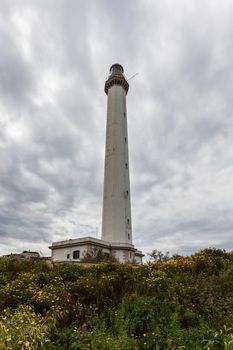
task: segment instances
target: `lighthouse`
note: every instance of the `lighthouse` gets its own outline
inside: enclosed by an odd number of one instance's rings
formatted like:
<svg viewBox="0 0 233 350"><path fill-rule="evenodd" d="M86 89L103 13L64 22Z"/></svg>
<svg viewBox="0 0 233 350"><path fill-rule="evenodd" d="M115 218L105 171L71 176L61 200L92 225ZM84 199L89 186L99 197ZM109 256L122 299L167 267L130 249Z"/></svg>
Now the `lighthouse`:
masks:
<svg viewBox="0 0 233 350"><path fill-rule="evenodd" d="M131 207L130 196L129 164L128 147L127 119L126 98L129 87L128 82L124 75L124 69L120 64L116 63L110 67L109 75L106 81L104 90L107 95L107 120L106 131L105 154L104 177L103 205L102 212L102 235L101 239L89 236L63 240L58 242L53 242L50 248L52 252L52 262L64 262L81 263L83 258L89 254L90 257L97 252L101 252L102 256L108 256L112 255L119 263L125 263L142 264L143 253L135 248L133 244L132 237Z"/></svg>
<svg viewBox="0 0 233 350"><path fill-rule="evenodd" d="M114 243L123 243L132 244L132 231L131 214L130 191L129 168L128 145L127 118L126 97L129 89L129 85L124 75L124 69L120 64L116 63L111 66L108 78L105 83L105 92L107 95L107 119L106 132L105 155L104 184L102 219L102 239Z"/></svg>

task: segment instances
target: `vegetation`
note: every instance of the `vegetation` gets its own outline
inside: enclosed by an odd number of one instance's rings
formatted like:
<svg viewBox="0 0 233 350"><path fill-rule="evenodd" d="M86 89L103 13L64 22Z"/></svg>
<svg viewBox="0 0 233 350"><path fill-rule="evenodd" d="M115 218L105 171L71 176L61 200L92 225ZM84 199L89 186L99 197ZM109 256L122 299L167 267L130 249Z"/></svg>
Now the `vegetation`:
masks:
<svg viewBox="0 0 233 350"><path fill-rule="evenodd" d="M0 348L5 350L34 349L54 350L52 349L87 350L97 349L104 350L136 350L185 349L228 350L233 349L233 254L217 249L206 249L189 257L177 256L169 260L150 263L140 266L122 265L114 263L102 263L86 267L68 264L59 265L52 268L40 260L19 260L7 258L0 259Z"/></svg>
<svg viewBox="0 0 233 350"><path fill-rule="evenodd" d="M88 263L93 263L108 262L112 262L117 263L118 261L114 256L112 253L110 253L102 252L104 251L100 248L94 247L93 249L84 253L84 257L80 260L83 262Z"/></svg>
<svg viewBox="0 0 233 350"><path fill-rule="evenodd" d="M176 255L172 256L171 257L169 252L164 253L160 251L156 250L154 250L150 253L148 253L149 256L152 261L155 262L167 261L171 260L176 257Z"/></svg>

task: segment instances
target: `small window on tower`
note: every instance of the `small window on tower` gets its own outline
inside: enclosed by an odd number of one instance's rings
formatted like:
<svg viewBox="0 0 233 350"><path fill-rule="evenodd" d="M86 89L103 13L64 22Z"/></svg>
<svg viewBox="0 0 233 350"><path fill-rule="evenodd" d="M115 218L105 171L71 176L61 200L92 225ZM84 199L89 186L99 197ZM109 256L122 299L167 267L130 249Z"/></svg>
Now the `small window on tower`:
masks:
<svg viewBox="0 0 233 350"><path fill-rule="evenodd" d="M123 115L124 113L124 117L126 117L126 113L124 111Z"/></svg>
<svg viewBox="0 0 233 350"><path fill-rule="evenodd" d="M128 238L130 241L130 234L128 234Z"/></svg>
<svg viewBox="0 0 233 350"><path fill-rule="evenodd" d="M125 168L128 169L128 163L125 163Z"/></svg>
<svg viewBox="0 0 233 350"><path fill-rule="evenodd" d="M129 217L127 220L127 223L129 226L130 222Z"/></svg>
<svg viewBox="0 0 233 350"><path fill-rule="evenodd" d="M127 138L125 136L125 143L127 143Z"/></svg>
<svg viewBox="0 0 233 350"><path fill-rule="evenodd" d="M70 254L67 254L67 259L71 258L70 257Z"/></svg>

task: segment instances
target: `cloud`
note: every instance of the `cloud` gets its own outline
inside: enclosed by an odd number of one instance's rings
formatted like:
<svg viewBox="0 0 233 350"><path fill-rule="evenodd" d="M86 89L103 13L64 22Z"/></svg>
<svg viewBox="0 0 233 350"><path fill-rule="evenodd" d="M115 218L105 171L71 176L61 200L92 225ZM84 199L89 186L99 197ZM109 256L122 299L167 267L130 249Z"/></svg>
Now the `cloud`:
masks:
<svg viewBox="0 0 233 350"><path fill-rule="evenodd" d="M151 1L125 1L110 2L105 0L91 1L26 1L22 4L14 0L1 2L0 29L0 126L0 206L0 254L27 249L39 249L45 254L50 254L47 248L52 241L88 235L96 236L96 226L100 237L106 115L106 97L103 91L104 82L111 64L118 61L123 65L127 78L139 72L131 81L127 98L133 226L134 245L146 252L153 248L186 254L207 246L215 246L232 250L232 197L233 193L232 108L232 65L233 57L232 40L233 32L231 16L233 4L228 0L207 2L184 1L156 3Z"/></svg>

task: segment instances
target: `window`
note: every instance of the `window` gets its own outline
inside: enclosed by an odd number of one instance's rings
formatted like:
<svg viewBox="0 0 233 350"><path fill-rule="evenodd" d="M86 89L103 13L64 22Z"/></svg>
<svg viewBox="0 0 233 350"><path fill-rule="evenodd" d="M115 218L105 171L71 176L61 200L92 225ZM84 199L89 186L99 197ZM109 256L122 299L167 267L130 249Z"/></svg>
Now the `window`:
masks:
<svg viewBox="0 0 233 350"><path fill-rule="evenodd" d="M128 238L130 241L130 234L128 234ZM130 252L130 254L131 254L131 253Z"/></svg>
<svg viewBox="0 0 233 350"><path fill-rule="evenodd" d="M67 259L70 259L70 254L67 254Z"/></svg>
<svg viewBox="0 0 233 350"><path fill-rule="evenodd" d="M125 143L127 143L127 138L125 136Z"/></svg>
<svg viewBox="0 0 233 350"><path fill-rule="evenodd" d="M74 251L73 252L73 259L79 259L80 255L80 251L78 250Z"/></svg>
<svg viewBox="0 0 233 350"><path fill-rule="evenodd" d="M125 163L125 168L128 169L128 163Z"/></svg>
<svg viewBox="0 0 233 350"><path fill-rule="evenodd" d="M127 223L129 226L130 222L129 217L127 220Z"/></svg>
<svg viewBox="0 0 233 350"><path fill-rule="evenodd" d="M124 117L126 117L126 113L124 112L123 111Z"/></svg>

